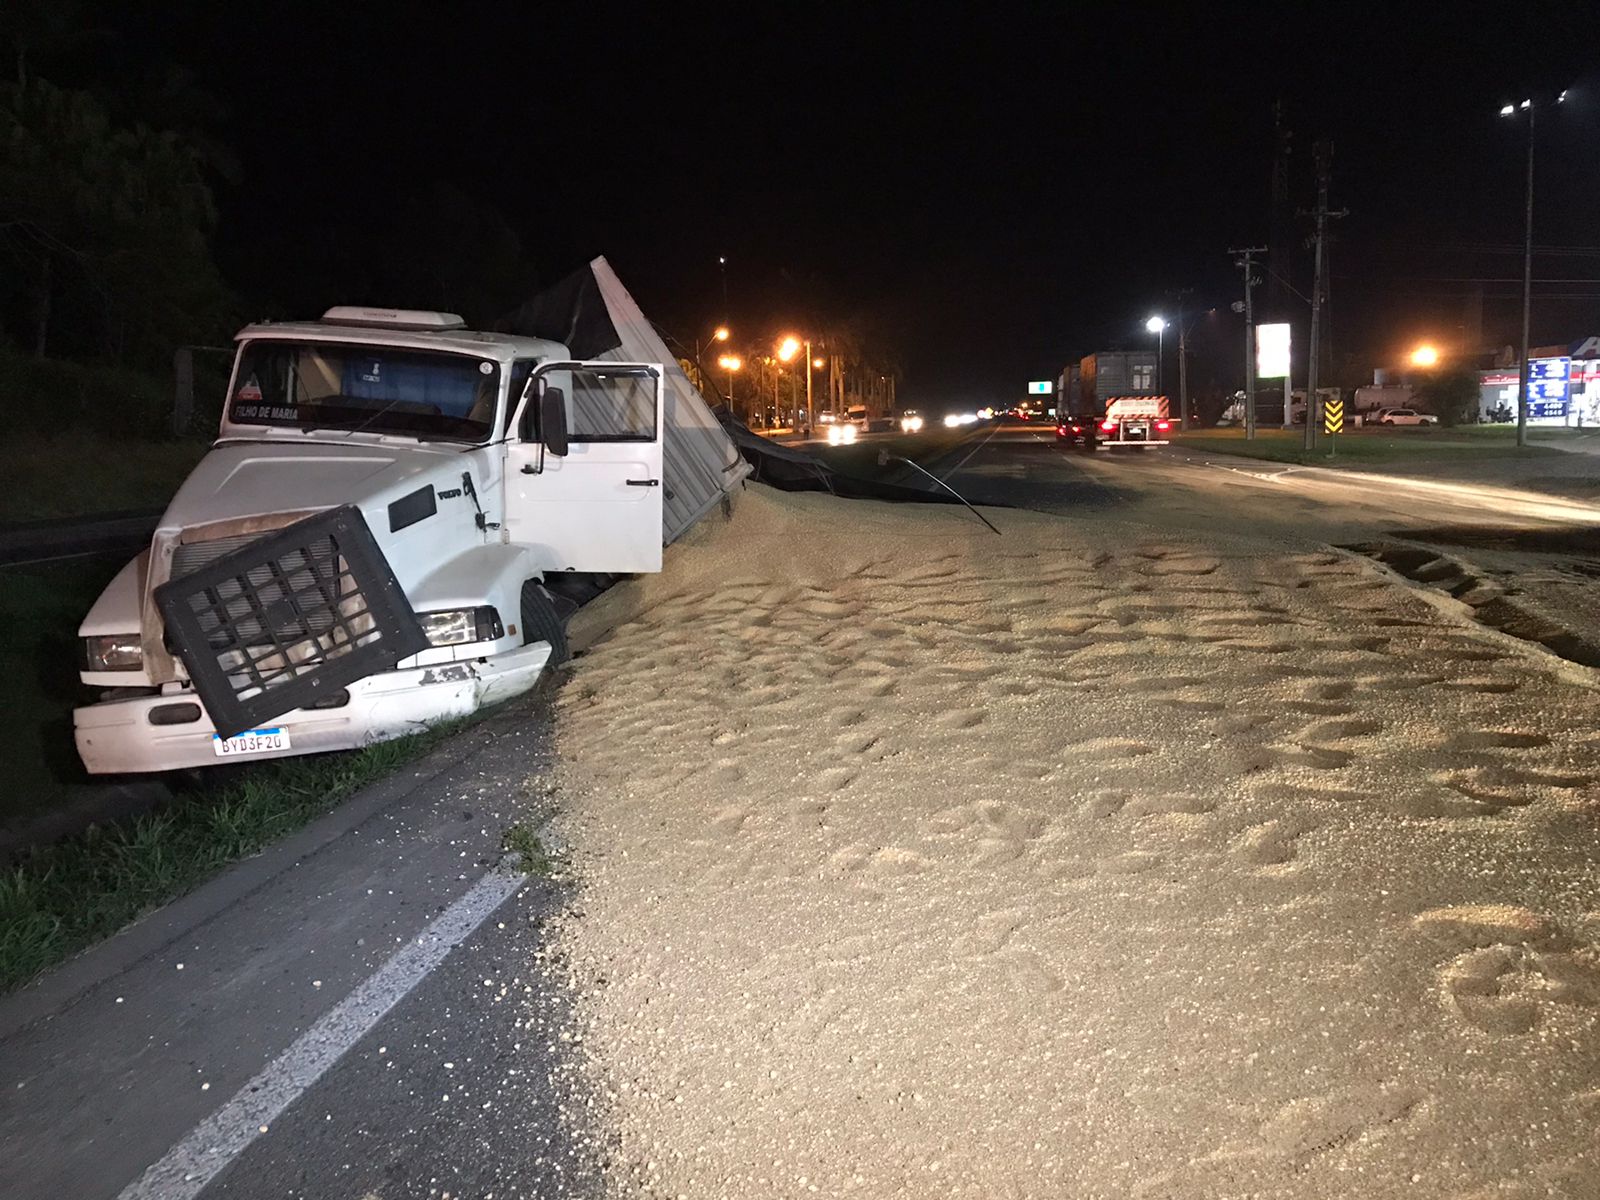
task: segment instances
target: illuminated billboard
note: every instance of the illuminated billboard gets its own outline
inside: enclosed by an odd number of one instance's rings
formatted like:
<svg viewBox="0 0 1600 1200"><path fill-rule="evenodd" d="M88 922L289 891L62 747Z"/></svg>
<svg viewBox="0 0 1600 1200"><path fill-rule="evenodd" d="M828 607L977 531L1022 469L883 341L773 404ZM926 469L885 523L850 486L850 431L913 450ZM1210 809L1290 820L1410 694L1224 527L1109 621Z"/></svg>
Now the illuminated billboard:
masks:
<svg viewBox="0 0 1600 1200"><path fill-rule="evenodd" d="M1047 395L1053 393L1053 384L1049 381L1030 381L1028 385L1028 393L1031 395Z"/></svg>
<svg viewBox="0 0 1600 1200"><path fill-rule="evenodd" d="M1261 378L1287 378L1290 374L1291 326L1287 323L1275 324L1262 324L1257 326L1257 376Z"/></svg>

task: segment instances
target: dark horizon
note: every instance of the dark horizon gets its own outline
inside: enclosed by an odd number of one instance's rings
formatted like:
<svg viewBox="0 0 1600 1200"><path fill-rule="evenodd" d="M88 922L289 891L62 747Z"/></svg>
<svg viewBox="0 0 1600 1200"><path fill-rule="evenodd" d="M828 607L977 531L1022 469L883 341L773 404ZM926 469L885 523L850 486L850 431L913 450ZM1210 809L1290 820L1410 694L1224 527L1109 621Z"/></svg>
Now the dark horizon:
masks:
<svg viewBox="0 0 1600 1200"><path fill-rule="evenodd" d="M1415 339L1461 340L1472 279L1485 283L1484 341L1510 341L1518 312L1524 130L1496 110L1532 90L1570 89L1569 101L1541 125L1537 243L1581 251L1536 261L1535 276L1560 280L1534 308L1535 343L1600 332L1600 284L1586 283L1599 250L1588 203L1600 168L1587 150L1600 126L1600 80L1585 53L1591 6L1552 0L1516 10L1463 4L1442 22L1434 9L1356 4L1318 15L1261 8L1244 17L1135 11L1041 18L990 10L982 21L875 13L846 20L753 18L735 10L520 16L504 5L214 11L193 3L101 22L116 34L36 68L68 86L90 86L178 64L222 103L214 133L238 155L238 183L219 185L218 255L229 281L253 309L303 317L336 302L414 303L413 296L369 294L375 228L406 229L395 213L444 187L502 218L524 251L505 292L528 294L603 253L656 321L686 342L726 319L741 340L858 316L880 329L905 369L902 400L937 406L1015 399L1025 384L1097 349L1148 344L1145 317L1175 311L1173 292L1214 313L1196 328L1194 383L1238 384L1240 278L1227 249L1268 242L1274 102L1281 99L1292 138L1290 208L1312 205L1311 143L1334 141L1332 205L1351 210L1335 229L1330 326L1335 349L1377 362ZM1303 293L1311 273L1305 221L1294 224L1289 280ZM1306 309L1290 297L1286 311L1303 351ZM485 227L463 207L464 238Z"/></svg>

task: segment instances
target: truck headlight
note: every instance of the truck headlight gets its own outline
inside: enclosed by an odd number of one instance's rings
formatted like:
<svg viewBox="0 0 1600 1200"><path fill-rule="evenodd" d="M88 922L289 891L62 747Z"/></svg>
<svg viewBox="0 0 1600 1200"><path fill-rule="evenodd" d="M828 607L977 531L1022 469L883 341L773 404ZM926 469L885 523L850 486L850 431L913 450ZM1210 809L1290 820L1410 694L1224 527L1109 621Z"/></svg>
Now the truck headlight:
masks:
<svg viewBox="0 0 1600 1200"><path fill-rule="evenodd" d="M467 644L498 639L503 635L503 627L496 609L491 606L480 606L476 608L419 613L418 619L430 645L437 647Z"/></svg>
<svg viewBox="0 0 1600 1200"><path fill-rule="evenodd" d="M113 671L136 671L142 669L143 663L141 636L137 633L92 636L81 639L82 669L92 672Z"/></svg>

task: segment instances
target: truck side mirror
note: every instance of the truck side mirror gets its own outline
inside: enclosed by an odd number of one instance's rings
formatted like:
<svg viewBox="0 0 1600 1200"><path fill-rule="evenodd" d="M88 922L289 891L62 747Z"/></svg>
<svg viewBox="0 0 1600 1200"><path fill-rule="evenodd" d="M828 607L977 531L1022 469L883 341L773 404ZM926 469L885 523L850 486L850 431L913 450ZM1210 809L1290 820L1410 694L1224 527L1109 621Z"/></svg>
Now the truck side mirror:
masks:
<svg viewBox="0 0 1600 1200"><path fill-rule="evenodd" d="M564 391L558 388L546 387L540 397L540 427L541 439L548 453L558 457L565 457L568 453L569 442Z"/></svg>

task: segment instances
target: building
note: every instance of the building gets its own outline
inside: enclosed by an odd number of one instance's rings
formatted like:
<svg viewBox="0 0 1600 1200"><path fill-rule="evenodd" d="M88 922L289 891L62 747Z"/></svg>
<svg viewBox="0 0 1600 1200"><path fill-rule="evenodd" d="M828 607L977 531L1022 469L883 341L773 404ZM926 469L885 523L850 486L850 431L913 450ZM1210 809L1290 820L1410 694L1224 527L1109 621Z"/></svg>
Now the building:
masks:
<svg viewBox="0 0 1600 1200"><path fill-rule="evenodd" d="M1530 350L1530 387L1528 421L1531 426L1600 426L1600 336L1590 336L1565 346L1538 347ZM1520 366L1513 360L1507 364L1479 371L1480 420L1488 422L1516 420L1520 382Z"/></svg>

